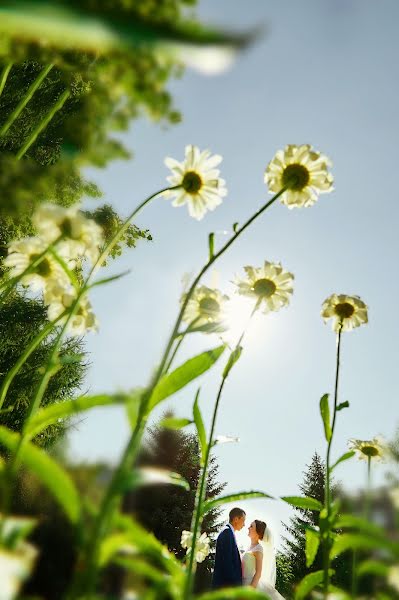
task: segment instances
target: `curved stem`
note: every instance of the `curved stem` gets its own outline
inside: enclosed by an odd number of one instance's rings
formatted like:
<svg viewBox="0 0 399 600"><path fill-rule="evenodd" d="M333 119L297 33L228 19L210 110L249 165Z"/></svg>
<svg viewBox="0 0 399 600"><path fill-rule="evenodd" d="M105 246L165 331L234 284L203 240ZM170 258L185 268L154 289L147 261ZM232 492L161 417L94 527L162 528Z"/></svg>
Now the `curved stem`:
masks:
<svg viewBox="0 0 399 600"><path fill-rule="evenodd" d="M0 96L2 95L4 88L8 78L9 73L13 65L13 62L9 61L11 62L6 63L3 68L0 77Z"/></svg>
<svg viewBox="0 0 399 600"><path fill-rule="evenodd" d="M2 408L9 388L13 380L21 368L32 353L45 338L50 334L57 322L65 316L65 312L54 321L47 324L32 341L24 351L10 371L7 374L0 388L0 409Z"/></svg>
<svg viewBox="0 0 399 600"><path fill-rule="evenodd" d="M114 473L108 488L103 498L99 516L96 521L92 538L87 551L88 563L86 573L83 577L82 586L73 584L73 597L78 597L74 594L90 594L94 586L96 574L98 550L101 538L106 529L106 525L111 519L114 507L117 503L117 498L120 488L120 480L133 463L137 455L148 418L148 408L152 394L163 373L175 340L178 334L187 305L198 283L211 266L238 238L241 234L285 192L287 188L285 187L276 194L251 217L246 222L218 252L212 256L200 271L189 289L181 306L178 316L158 367L142 399L136 424L117 468ZM146 203L145 201L134 213L135 215Z"/></svg>
<svg viewBox="0 0 399 600"><path fill-rule="evenodd" d="M326 469L325 492L325 507L329 521L331 505L330 462L330 458L332 442L336 424L338 399L339 370L340 366L340 353L342 329L342 324L341 324L337 333L336 352L336 367L335 374L334 397L334 401L333 416L331 428L331 436L327 446ZM324 544L323 553L324 587L324 597L327 598L329 589L330 579L329 571L330 567L330 550L331 538L328 530Z"/></svg>
<svg viewBox="0 0 399 600"><path fill-rule="evenodd" d="M213 445L216 422L218 412L223 389L230 370L225 369L222 378L218 391L212 417L211 425L204 462L201 472L201 477L197 495L196 496L195 505L193 514L192 527L191 527L193 534L185 585L184 600L189 600L192 593L194 574L195 550L198 534L202 524L202 506L205 499L206 492L207 478L211 452ZM235 347L231 353L230 357L239 350L245 334L249 326L251 320L259 306L261 300L258 300L238 341Z"/></svg>
<svg viewBox="0 0 399 600"><path fill-rule="evenodd" d="M191 333L191 329L195 323L199 321L201 317L198 317L192 321L188 326L185 331L180 333L181 334L177 334L176 339L179 339L166 366L164 370L164 374L166 374L170 369L178 351L184 339L187 334Z"/></svg>
<svg viewBox="0 0 399 600"><path fill-rule="evenodd" d="M54 105L49 111L41 122L37 126L33 131L16 155L17 160L20 160L28 150L35 141L40 134L47 126L51 121L56 113L61 109L71 94L70 90L66 89L60 96Z"/></svg>
<svg viewBox="0 0 399 600"><path fill-rule="evenodd" d="M29 87L24 97L20 101L17 106L14 110L10 115L0 130L0 137L4 136L33 96L35 92L40 86L43 81L47 76L53 67L53 64L49 64L43 68L36 78Z"/></svg>

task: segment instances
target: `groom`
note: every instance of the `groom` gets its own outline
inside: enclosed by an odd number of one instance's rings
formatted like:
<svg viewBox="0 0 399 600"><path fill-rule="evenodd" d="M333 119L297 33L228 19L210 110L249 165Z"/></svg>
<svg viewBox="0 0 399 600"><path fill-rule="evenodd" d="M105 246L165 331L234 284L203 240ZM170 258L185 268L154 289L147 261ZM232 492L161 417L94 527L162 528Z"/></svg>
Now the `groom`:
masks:
<svg viewBox="0 0 399 600"><path fill-rule="evenodd" d="M216 589L225 587L242 586L242 571L240 554L238 549L234 532L242 529L245 524L245 511L239 508L233 508L229 514L229 521L219 535L217 539L216 547L215 564L213 576L212 587Z"/></svg>

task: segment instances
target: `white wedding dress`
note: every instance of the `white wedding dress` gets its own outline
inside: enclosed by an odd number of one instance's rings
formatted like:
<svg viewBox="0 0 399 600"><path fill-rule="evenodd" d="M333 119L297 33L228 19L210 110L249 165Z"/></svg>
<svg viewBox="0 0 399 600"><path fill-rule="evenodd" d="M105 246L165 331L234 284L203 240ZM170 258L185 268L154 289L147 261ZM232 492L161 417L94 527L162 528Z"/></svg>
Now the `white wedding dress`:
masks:
<svg viewBox="0 0 399 600"><path fill-rule="evenodd" d="M253 552L260 552L263 558L262 571L261 577L256 588L262 591L272 600L285 600L274 587L276 578L276 571L274 550L271 545L265 545L262 543L258 543L257 545L251 548L242 555L243 583L244 586L249 586L253 579L256 568L256 560Z"/></svg>

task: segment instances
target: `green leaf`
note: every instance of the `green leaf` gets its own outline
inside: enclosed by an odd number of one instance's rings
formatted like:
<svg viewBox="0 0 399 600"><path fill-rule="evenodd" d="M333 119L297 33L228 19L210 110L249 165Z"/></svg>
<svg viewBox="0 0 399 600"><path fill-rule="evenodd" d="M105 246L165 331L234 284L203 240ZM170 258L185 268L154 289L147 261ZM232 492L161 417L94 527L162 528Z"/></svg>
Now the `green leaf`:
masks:
<svg viewBox="0 0 399 600"><path fill-rule="evenodd" d="M66 472L52 459L42 450L29 442L24 442L19 453L19 458L26 467L34 473L47 488L63 509L70 520L75 523L79 520L81 508L80 498L72 480ZM0 426L0 443L4 444L9 451L15 452L20 441L21 436L8 430L6 427Z"/></svg>
<svg viewBox="0 0 399 600"><path fill-rule="evenodd" d="M320 511L323 509L323 505L319 501L315 499L310 497L290 496L281 497L282 500L295 507L315 511Z"/></svg>
<svg viewBox="0 0 399 600"><path fill-rule="evenodd" d="M104 538L100 545L98 562L100 567L104 567L115 555L123 549L126 554L133 554L137 553L137 548L132 542L132 536L125 533L115 533L117 534L112 534Z"/></svg>
<svg viewBox="0 0 399 600"><path fill-rule="evenodd" d="M136 469L126 477L121 485L120 492L124 492L132 488L145 486L160 485L172 485L181 487L187 491L190 491L190 485L180 474L168 470L155 467L142 467L144 468Z"/></svg>
<svg viewBox="0 0 399 600"><path fill-rule="evenodd" d="M259 491L251 491L247 492L241 492L212 499L204 502L202 509L202 515L217 507L224 504L238 501L251 499L256 498L266 498L273 499L272 495Z"/></svg>
<svg viewBox="0 0 399 600"><path fill-rule="evenodd" d="M332 433L330 421L329 397L329 394L324 394L320 400L320 412L323 422L325 434L326 441L329 442L331 441Z"/></svg>
<svg viewBox="0 0 399 600"><path fill-rule="evenodd" d="M166 417L160 421L159 426L163 428L175 430L179 430L193 423L193 421L187 418L170 417Z"/></svg>
<svg viewBox="0 0 399 600"><path fill-rule="evenodd" d="M120 279L124 277L130 273L131 272L130 270L126 270L126 271L116 275L101 279L101 280L96 281L89 286L88 289L94 288L94 287L109 283Z"/></svg>
<svg viewBox="0 0 399 600"><path fill-rule="evenodd" d="M91 396L83 396L73 400L62 402L40 409L32 418L27 428L26 432L30 437L34 437L50 425L68 417L99 406L113 405L126 402L131 396L124 394L107 395L106 394Z"/></svg>
<svg viewBox="0 0 399 600"><path fill-rule="evenodd" d="M355 454L355 452L354 451L350 451L345 453L330 467L330 472L331 472L341 463L352 458Z"/></svg>
<svg viewBox="0 0 399 600"><path fill-rule="evenodd" d="M202 416L198 403L200 389L198 389L196 394L195 401L193 407L193 414L199 440L201 453L201 466L205 465L205 461L207 450L207 444L206 433L204 424Z"/></svg>
<svg viewBox="0 0 399 600"><path fill-rule="evenodd" d="M387 539L376 538L376 537L365 534L344 533L336 537L331 550L331 556L335 557L350 549L355 550L353 549L375 550L379 548L393 552L398 552L399 545Z"/></svg>
<svg viewBox="0 0 399 600"><path fill-rule="evenodd" d="M312 590L323 582L324 574L323 570L319 570L309 574L303 578L297 587L295 593L295 600L304 600L309 593ZM331 575L333 572L331 569L330 571Z"/></svg>
<svg viewBox="0 0 399 600"><path fill-rule="evenodd" d="M357 572L359 576L367 574L373 574L382 577L387 577L389 570L389 566L378 561L374 560L366 560L358 566Z"/></svg>
<svg viewBox="0 0 399 600"><path fill-rule="evenodd" d="M368 519L347 514L344 514L339 517L336 522L335 526L339 529L354 529L358 532L361 532L367 534L367 536L375 538L386 539L386 530L378 525L372 522Z"/></svg>
<svg viewBox="0 0 399 600"><path fill-rule="evenodd" d="M350 405L348 401L346 401L339 404L338 405L336 409L338 411L340 411L345 408L348 408Z"/></svg>
<svg viewBox="0 0 399 600"><path fill-rule="evenodd" d="M206 593L196 597L199 600L219 600L242 599L244 600L248 598L251 599L268 600L269 596L265 593L250 587L237 587L233 588L225 588L222 590L215 591Z"/></svg>
<svg viewBox="0 0 399 600"><path fill-rule="evenodd" d="M239 223L237 222L235 222L232 227L234 233L238 233L237 232L239 228Z"/></svg>
<svg viewBox="0 0 399 600"><path fill-rule="evenodd" d="M149 408L153 408L166 398L178 391L211 368L223 353L226 347L224 344L211 350L202 353L190 359L169 374L164 375L154 390L150 399Z"/></svg>
<svg viewBox="0 0 399 600"><path fill-rule="evenodd" d="M306 564L309 568L313 563L316 557L320 542L320 536L319 532L311 528L307 528L305 533L306 537L305 554L306 552Z"/></svg>
<svg viewBox="0 0 399 600"><path fill-rule="evenodd" d="M223 378L226 378L234 365L239 359L241 355L243 349L241 346L237 346L231 353L228 360L224 370L223 373Z"/></svg>
<svg viewBox="0 0 399 600"><path fill-rule="evenodd" d="M209 255L209 260L213 260L212 259L214 255L214 239L215 235L212 231L209 235L208 239Z"/></svg>

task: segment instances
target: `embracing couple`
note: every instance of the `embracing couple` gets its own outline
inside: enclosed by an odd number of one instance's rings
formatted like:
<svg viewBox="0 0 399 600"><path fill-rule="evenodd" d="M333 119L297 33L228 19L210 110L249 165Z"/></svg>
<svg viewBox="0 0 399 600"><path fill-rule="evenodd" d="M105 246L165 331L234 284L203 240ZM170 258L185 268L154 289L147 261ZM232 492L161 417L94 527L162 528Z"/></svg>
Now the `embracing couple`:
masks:
<svg viewBox="0 0 399 600"><path fill-rule="evenodd" d="M271 534L267 527L266 523L260 520L255 520L249 525L248 534L250 541L250 546L241 556L237 546L235 532L241 530L245 525L246 512L239 508L233 508L229 514L229 522L217 537L215 564L212 585L214 589L237 586L251 586L268 594L271 600L285 600L274 588L276 576L276 566L274 549Z"/></svg>

